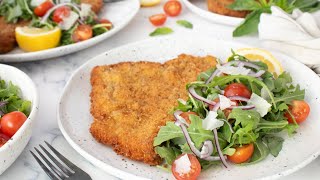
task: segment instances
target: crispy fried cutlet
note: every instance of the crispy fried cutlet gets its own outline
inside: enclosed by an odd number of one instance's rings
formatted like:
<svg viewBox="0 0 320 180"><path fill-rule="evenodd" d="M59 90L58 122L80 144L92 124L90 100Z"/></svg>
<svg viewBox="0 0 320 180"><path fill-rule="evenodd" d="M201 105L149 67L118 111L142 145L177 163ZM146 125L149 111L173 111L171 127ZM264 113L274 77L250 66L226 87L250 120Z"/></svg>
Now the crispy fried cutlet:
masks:
<svg viewBox="0 0 320 180"><path fill-rule="evenodd" d="M233 10L228 8L228 6L235 2L235 0L207 0L208 8L209 11L219 14L228 16L237 17L244 17L250 12L248 11L239 11Z"/></svg>
<svg viewBox="0 0 320 180"><path fill-rule="evenodd" d="M7 23L4 17L2 16L0 16L0 54L6 53L9 52L14 49L16 45L15 30L16 27L25 26L29 24L30 22L31 21L27 21L21 20L16 23Z"/></svg>
<svg viewBox="0 0 320 180"><path fill-rule="evenodd" d="M118 154L152 165L156 165L160 163L162 159L154 152L153 141L161 126L165 125L167 121L173 120L172 116L169 112L177 105L177 98L187 99L186 84L195 80L199 73L208 69L216 65L216 60L213 56L197 57L182 54L175 59L168 61L163 64L151 62L125 62L112 65L98 66L93 69L91 75L92 92L91 93L91 113L94 117L94 121L91 126L90 131L95 139L104 144L111 145Z"/></svg>

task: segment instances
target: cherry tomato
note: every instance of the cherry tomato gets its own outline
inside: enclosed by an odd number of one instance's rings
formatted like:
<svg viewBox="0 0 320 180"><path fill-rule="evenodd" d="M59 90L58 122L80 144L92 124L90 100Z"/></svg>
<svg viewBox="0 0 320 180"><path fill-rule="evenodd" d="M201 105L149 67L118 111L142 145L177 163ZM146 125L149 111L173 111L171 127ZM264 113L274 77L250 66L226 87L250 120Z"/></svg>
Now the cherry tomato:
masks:
<svg viewBox="0 0 320 180"><path fill-rule="evenodd" d="M176 171L176 161L184 155L186 154L182 154L173 162L172 167L172 172L174 176L177 180L196 180L197 178L200 174L201 170L201 166L198 160L195 156L191 154L187 154L189 159L191 163L191 169L188 173L184 174L180 174L180 173Z"/></svg>
<svg viewBox="0 0 320 180"><path fill-rule="evenodd" d="M244 85L240 83L233 83L229 85L224 89L225 93L224 91L224 96L228 97L235 96L241 96L246 98L250 98L251 97L251 93L249 89Z"/></svg>
<svg viewBox="0 0 320 180"><path fill-rule="evenodd" d="M182 7L181 3L179 2L181 1L175 0L170 0L166 2L163 8L165 13L170 16L177 16L181 13Z"/></svg>
<svg viewBox="0 0 320 180"><path fill-rule="evenodd" d="M168 17L164 14L155 14L157 15L153 15L149 17L149 21L155 26L159 26L164 24L167 18Z"/></svg>
<svg viewBox="0 0 320 180"><path fill-rule="evenodd" d="M62 6L58 8L54 11L53 16L53 21L57 23L60 23L63 19L63 18L71 16L70 15L71 10L70 7L66 6Z"/></svg>
<svg viewBox="0 0 320 180"><path fill-rule="evenodd" d="M197 115L198 117L198 114L194 112L190 111L191 112L184 112L180 114L181 117L185 119L187 123L191 124L191 120L189 119L189 115L193 114L191 115Z"/></svg>
<svg viewBox="0 0 320 180"><path fill-rule="evenodd" d="M48 0L44 2L36 7L34 10L35 15L39 16L40 17L44 16L48 10L52 8L54 5L51 0Z"/></svg>
<svg viewBox="0 0 320 180"><path fill-rule="evenodd" d="M74 42L78 42L86 40L92 38L93 34L92 27L88 25L82 24L84 25L79 25L74 32L72 36L72 38Z"/></svg>
<svg viewBox="0 0 320 180"><path fill-rule="evenodd" d="M101 18L100 23L105 24L110 24L110 26L105 26L105 29L106 27L109 31L111 29L113 25L112 22L107 19L102 19Z"/></svg>
<svg viewBox="0 0 320 180"><path fill-rule="evenodd" d="M292 100L292 105L289 105L289 110L292 115L297 123L301 123L306 120L310 112L310 108L308 104L305 101L301 100L294 100L293 102ZM291 116L287 111L285 114L285 116L288 120L289 123L294 123L294 122Z"/></svg>
<svg viewBox="0 0 320 180"><path fill-rule="evenodd" d="M10 137L11 137L16 133L26 120L27 118L25 114L19 111L15 111L5 114L1 119L1 131L6 135Z"/></svg>
<svg viewBox="0 0 320 180"><path fill-rule="evenodd" d="M253 154L254 149L254 145L252 143L250 144L244 145L240 147L238 147L236 148L236 152L231 156L227 156L228 160L229 160L234 163L239 164L245 162L250 159Z"/></svg>
<svg viewBox="0 0 320 180"><path fill-rule="evenodd" d="M0 147L2 147L9 139L9 137L1 133L0 134Z"/></svg>

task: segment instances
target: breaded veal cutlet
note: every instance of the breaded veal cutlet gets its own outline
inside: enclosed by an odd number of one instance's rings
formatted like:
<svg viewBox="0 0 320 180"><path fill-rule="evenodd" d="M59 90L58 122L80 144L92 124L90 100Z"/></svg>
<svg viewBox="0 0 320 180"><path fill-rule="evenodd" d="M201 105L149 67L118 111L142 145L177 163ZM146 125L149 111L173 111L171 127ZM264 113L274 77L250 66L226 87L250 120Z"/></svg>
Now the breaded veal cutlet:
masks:
<svg viewBox="0 0 320 180"><path fill-rule="evenodd" d="M91 73L91 83L92 87L91 96L91 113L94 119L90 129L91 133L96 140L104 144L112 146L115 152L121 155L152 165L156 165L160 163L162 159L154 152L153 141L161 126L165 125L167 121L173 120L171 112L177 104L177 98L187 99L186 84L190 82L195 81L198 74L216 65L216 58L211 56L201 57L196 57L189 55L182 54L175 59L168 61L163 64L151 62L124 62L112 65L98 66L93 69Z"/></svg>

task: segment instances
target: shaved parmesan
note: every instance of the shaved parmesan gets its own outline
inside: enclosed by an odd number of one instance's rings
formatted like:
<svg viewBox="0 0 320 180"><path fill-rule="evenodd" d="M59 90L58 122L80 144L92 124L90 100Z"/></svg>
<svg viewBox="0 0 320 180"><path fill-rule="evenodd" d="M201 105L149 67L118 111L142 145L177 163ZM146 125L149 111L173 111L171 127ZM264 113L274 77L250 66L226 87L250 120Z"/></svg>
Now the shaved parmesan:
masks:
<svg viewBox="0 0 320 180"><path fill-rule="evenodd" d="M91 11L91 5L90 4L82 3L81 4L81 8L80 15L81 17L85 17L89 16L89 15Z"/></svg>
<svg viewBox="0 0 320 180"><path fill-rule="evenodd" d="M217 118L218 115L217 112L213 111L209 111L209 112L206 118L203 120L202 127L207 130L212 130L220 127L223 126L224 123L225 122L218 119Z"/></svg>
<svg viewBox="0 0 320 180"><path fill-rule="evenodd" d="M248 104L254 105L255 106L255 110L262 116L260 117L264 117L268 112L271 106L271 104L269 104L266 100L254 93L252 93L251 97L248 102Z"/></svg>
<svg viewBox="0 0 320 180"><path fill-rule="evenodd" d="M36 7L40 5L47 0L32 0L30 4L32 7Z"/></svg>
<svg viewBox="0 0 320 180"><path fill-rule="evenodd" d="M228 108L232 106L232 105L236 105L236 103L231 101L230 99L222 95L219 95L220 107L221 110L227 109Z"/></svg>
<svg viewBox="0 0 320 180"><path fill-rule="evenodd" d="M188 174L190 172L191 168L191 163L189 158L187 154L186 154L182 156L174 162L176 166L175 169L175 171L181 175L186 174Z"/></svg>
<svg viewBox="0 0 320 180"><path fill-rule="evenodd" d="M232 75L248 75L251 70L244 67L239 67L229 66L225 66L217 65L217 69L219 69L222 73Z"/></svg>
<svg viewBox="0 0 320 180"><path fill-rule="evenodd" d="M69 30L75 23L78 20L79 16L79 15L73 11L71 11L70 14L70 16L63 18L63 21L59 23L59 27L63 30Z"/></svg>

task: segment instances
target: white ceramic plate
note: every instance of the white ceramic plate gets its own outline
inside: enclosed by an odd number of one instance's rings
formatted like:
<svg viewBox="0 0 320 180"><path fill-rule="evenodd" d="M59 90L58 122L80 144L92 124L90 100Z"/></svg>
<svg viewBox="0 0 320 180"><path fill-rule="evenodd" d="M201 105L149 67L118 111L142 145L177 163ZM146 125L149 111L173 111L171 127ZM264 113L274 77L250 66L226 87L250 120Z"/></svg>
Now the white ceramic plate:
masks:
<svg viewBox="0 0 320 180"><path fill-rule="evenodd" d="M222 15L208 11L207 2L206 0L182 0L185 5L193 12L204 18L213 22L227 25L232 26L238 26L244 19L242 18L227 16Z"/></svg>
<svg viewBox="0 0 320 180"><path fill-rule="evenodd" d="M82 50L98 43L105 40L113 35L119 31L127 25L134 17L137 13L140 7L140 3L139 0L124 0L118 2L105 4L102 10L99 14L99 17L104 18L110 19L115 27L110 31L85 41L65 46L58 47L51 49L41 51L33 52L24 52L18 47L14 50L6 54L0 54L0 62L20 62L40 60L61 56Z"/></svg>
<svg viewBox="0 0 320 180"><path fill-rule="evenodd" d="M119 156L109 147L101 144L94 140L89 131L89 127L93 120L90 113L90 99L89 97L91 89L90 80L90 75L92 68L98 65L112 64L124 61L133 61L145 60L155 62L163 62L183 53L200 56L213 55L222 59L226 59L230 53L231 48L235 49L249 47L246 45L212 39L208 37L196 37L192 38L174 37L169 38L157 38L131 44L110 51L93 58L77 70L70 79L65 88L58 105L58 121L60 129L69 143L83 156L98 167L113 175L126 179L137 177L152 179L156 177L160 179L172 178L172 175L157 168ZM283 65L286 71L290 72L295 82L300 84L302 88L306 88L306 101L311 105L311 113L308 120L302 124L296 135L291 138L287 137L282 150L277 158L269 157L264 161L254 165L246 166L232 166L226 169L219 166L211 168L201 174L201 179L248 179L275 178L289 174L301 168L310 162L318 156L320 149L320 142L316 139L320 137L320 123L319 119L320 113L319 109L320 105L319 88L320 90L320 79L314 72L299 62L282 54L274 53L275 57L279 59Z"/></svg>
<svg viewBox="0 0 320 180"><path fill-rule="evenodd" d="M31 79L25 73L18 69L12 66L0 64L0 79L5 80L8 84L11 80L12 83L20 88L22 98L31 101L32 105L30 114L28 118L20 128L10 140L0 148L0 175L15 161L24 149L28 142L32 134L32 130L34 122L35 122L39 104L39 97L36 87Z"/></svg>

